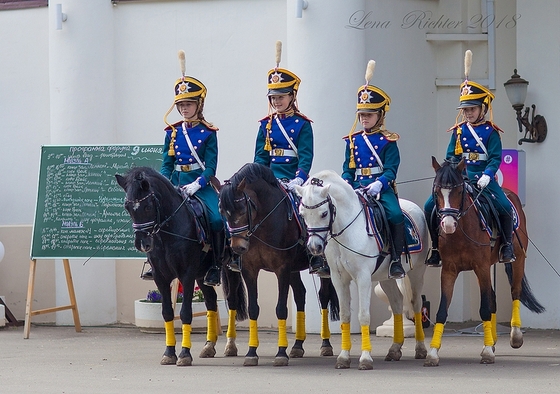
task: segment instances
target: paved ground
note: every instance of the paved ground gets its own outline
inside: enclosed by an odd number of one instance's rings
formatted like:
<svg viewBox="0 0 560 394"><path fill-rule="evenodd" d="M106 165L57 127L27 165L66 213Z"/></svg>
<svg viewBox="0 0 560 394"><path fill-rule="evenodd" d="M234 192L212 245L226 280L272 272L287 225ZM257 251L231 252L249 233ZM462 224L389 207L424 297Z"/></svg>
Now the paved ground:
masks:
<svg viewBox="0 0 560 394"><path fill-rule="evenodd" d="M479 354L482 348L482 336L475 334L461 334L456 331L467 326L447 325L442 343L440 367L423 368L423 361L414 359L414 340L407 337L400 362L383 362L392 339L372 337L374 369L370 371L357 371L360 342L359 335L352 335L352 364L349 370L334 370L335 357L319 357L320 339L319 335L309 335L305 343L305 358L291 359L289 367L272 367L276 346L276 333L272 331L260 331L259 367L243 367L243 357L247 349L248 331L238 332L239 357L225 359L222 355L226 339L222 336L218 339L218 355L213 359L199 359L198 354L205 341L205 334L193 334L194 365L190 367L160 366L159 361L164 349L164 334L142 334L136 327L84 327L82 333L76 333L73 327L32 326L29 339L23 340L23 327L7 327L0 330L0 393L263 393L428 393L558 393L560 389L560 330L527 330L523 347L517 350L510 348L508 335L500 335L496 350L496 363L492 365L479 365ZM340 335L333 335L332 342L336 354L340 347ZM432 337L430 328L426 334L426 347ZM294 335L289 335L291 343Z"/></svg>

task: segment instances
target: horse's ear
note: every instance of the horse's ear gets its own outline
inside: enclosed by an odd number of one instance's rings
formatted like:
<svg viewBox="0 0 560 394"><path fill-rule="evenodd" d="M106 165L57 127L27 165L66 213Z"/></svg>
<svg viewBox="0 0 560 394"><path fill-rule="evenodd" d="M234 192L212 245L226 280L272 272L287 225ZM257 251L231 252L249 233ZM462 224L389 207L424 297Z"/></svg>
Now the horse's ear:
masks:
<svg viewBox="0 0 560 394"><path fill-rule="evenodd" d="M244 179L238 184L237 189L239 192L243 192L245 188L246 184L246 178L242 178Z"/></svg>
<svg viewBox="0 0 560 394"><path fill-rule="evenodd" d="M141 185L142 190L147 191L151 190L150 189L150 184L148 180L144 179L143 178L140 182L140 187Z"/></svg>
<svg viewBox="0 0 560 394"><path fill-rule="evenodd" d="M437 160L433 155L432 158L432 166L436 172L441 168L441 166Z"/></svg>
<svg viewBox="0 0 560 394"><path fill-rule="evenodd" d="M458 171L462 173L465 167L465 163L464 158L461 158L461 160L458 164L457 167Z"/></svg>
<svg viewBox="0 0 560 394"><path fill-rule="evenodd" d="M215 176L211 176L210 179L210 183L213 188L219 193L220 189L221 191L222 186L220 182Z"/></svg>
<svg viewBox="0 0 560 394"><path fill-rule="evenodd" d="M126 190L126 181L124 177L118 174L115 174L115 177L119 186L125 190Z"/></svg>
<svg viewBox="0 0 560 394"><path fill-rule="evenodd" d="M327 196L328 196L331 184L327 184L327 185L320 189L320 194L322 198L327 198Z"/></svg>

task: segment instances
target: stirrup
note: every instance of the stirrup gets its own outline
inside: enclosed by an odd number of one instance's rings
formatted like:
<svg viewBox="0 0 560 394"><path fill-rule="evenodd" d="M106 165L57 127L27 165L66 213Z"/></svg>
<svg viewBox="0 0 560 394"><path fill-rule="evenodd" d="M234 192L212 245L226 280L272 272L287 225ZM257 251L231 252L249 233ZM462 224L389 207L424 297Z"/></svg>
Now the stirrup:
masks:
<svg viewBox="0 0 560 394"><path fill-rule="evenodd" d="M327 265L325 265L315 271L315 273L319 278L323 279L327 279L331 278L330 271L330 267Z"/></svg>
<svg viewBox="0 0 560 394"><path fill-rule="evenodd" d="M145 261L143 265L142 270L140 277L141 279L146 280L153 280L153 272L151 267L148 262L149 261ZM148 268L145 272L145 268L147 264L148 266Z"/></svg>
<svg viewBox="0 0 560 394"><path fill-rule="evenodd" d="M227 266L230 271L235 272L241 272L241 256L237 255L235 255L235 257L231 259Z"/></svg>
<svg viewBox="0 0 560 394"><path fill-rule="evenodd" d="M221 284L220 279L221 270L219 267L213 266L207 272L204 278L204 282L203 283L208 286L218 286Z"/></svg>
<svg viewBox="0 0 560 394"><path fill-rule="evenodd" d="M401 279L405 277L405 272L401 262L400 259L399 260L391 261L390 263L388 277L390 279Z"/></svg>
<svg viewBox="0 0 560 394"><path fill-rule="evenodd" d="M441 262L441 257L439 253L438 249L434 248L431 251L431 255L425 260L425 264L430 267L441 267L442 263Z"/></svg>
<svg viewBox="0 0 560 394"><path fill-rule="evenodd" d="M516 258L513 251L513 244L509 243L507 244L502 245L500 253L501 256L499 262L502 263L510 263L515 262ZM506 250L508 250L509 254L505 254Z"/></svg>

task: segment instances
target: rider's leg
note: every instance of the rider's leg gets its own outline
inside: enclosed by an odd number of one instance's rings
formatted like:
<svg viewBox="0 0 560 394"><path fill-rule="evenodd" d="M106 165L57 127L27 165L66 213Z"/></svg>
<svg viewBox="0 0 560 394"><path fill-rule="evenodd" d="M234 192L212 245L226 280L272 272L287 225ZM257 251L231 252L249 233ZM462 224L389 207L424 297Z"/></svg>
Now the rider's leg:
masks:
<svg viewBox="0 0 560 394"><path fill-rule="evenodd" d="M432 196L426 201L424 207L424 213L425 217L428 227L430 235L432 245L431 246L431 252L430 256L426 259L425 264L429 266L437 267L441 267L441 259L438 248L439 244L439 231L436 216L434 212L435 204Z"/></svg>
<svg viewBox="0 0 560 394"><path fill-rule="evenodd" d="M320 255L311 255L309 258L309 266L310 264L309 272L312 274L316 274L322 278L330 278L330 269L327 263L326 257L322 254Z"/></svg>
<svg viewBox="0 0 560 394"><path fill-rule="evenodd" d="M211 231L211 239L213 255L213 261L212 265L205 275L204 280L204 284L210 286L216 286L220 285L221 273L221 268L223 263L225 247L225 230L219 231Z"/></svg>
<svg viewBox="0 0 560 394"><path fill-rule="evenodd" d="M389 268L389 279L399 279L405 277L405 272L401 262L401 256L405 244L405 240L404 221L396 224L389 222L389 227L391 232L393 243L391 251L391 260Z"/></svg>
<svg viewBox="0 0 560 394"><path fill-rule="evenodd" d="M504 239L501 250L501 255L500 262L504 263L508 263L516 261L516 257L514 254L514 250L512 242L513 228L513 221L511 212L507 214L501 214L499 217L503 235Z"/></svg>

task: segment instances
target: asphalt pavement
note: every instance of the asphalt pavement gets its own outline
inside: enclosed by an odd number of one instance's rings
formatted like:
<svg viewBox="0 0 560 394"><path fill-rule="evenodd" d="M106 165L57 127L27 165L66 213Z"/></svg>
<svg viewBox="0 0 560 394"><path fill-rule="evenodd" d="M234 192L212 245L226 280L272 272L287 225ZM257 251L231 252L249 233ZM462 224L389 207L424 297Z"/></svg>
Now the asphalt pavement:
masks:
<svg viewBox="0 0 560 394"><path fill-rule="evenodd" d="M274 367L273 362L277 347L277 333L272 330L259 330L259 366L243 367L244 356L247 350L248 331L239 331L237 341L240 356L224 358L225 336L219 336L216 356L208 360L197 357L205 342L204 333L192 333L193 365L189 367L163 366L159 364L165 345L165 335L143 333L133 326L85 327L79 334L71 327L32 325L29 339L23 339L23 327L7 327L0 329L0 393L293 393L445 393L558 393L560 389L560 331L526 329L522 349L511 349L508 335L500 335L496 348L495 365L479 364L483 341L482 335L470 331L468 324L446 326L440 353L440 365L436 367L423 367L423 360L414 360L414 338L406 338L401 360L397 362L385 362L384 357L392 342L392 338L371 337L374 370L363 371L357 370L361 339L359 335L352 335L352 361L350 369L338 370L334 368L336 356L340 348L340 335L333 335L331 342L334 348L335 356L321 357L319 351L321 340L319 335L309 334L304 344L305 354L301 359L290 359L288 367ZM429 347L432 331L427 328L425 344ZM289 334L290 347L293 343L293 334ZM177 334L178 345L181 339Z"/></svg>

